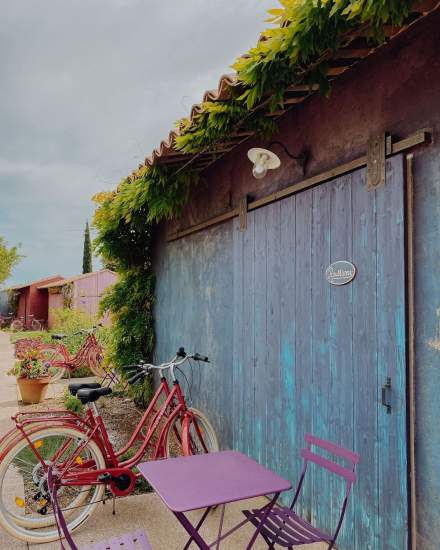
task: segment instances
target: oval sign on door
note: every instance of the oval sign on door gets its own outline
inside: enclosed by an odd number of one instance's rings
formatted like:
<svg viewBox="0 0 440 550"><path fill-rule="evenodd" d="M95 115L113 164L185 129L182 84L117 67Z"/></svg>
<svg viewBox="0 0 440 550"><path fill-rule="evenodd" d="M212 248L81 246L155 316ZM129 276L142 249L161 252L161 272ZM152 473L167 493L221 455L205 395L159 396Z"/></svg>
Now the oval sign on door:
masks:
<svg viewBox="0 0 440 550"><path fill-rule="evenodd" d="M356 268L351 262L345 261L336 261L329 266L326 271L326 278L329 283L333 285L339 286L344 285L352 281L356 274Z"/></svg>

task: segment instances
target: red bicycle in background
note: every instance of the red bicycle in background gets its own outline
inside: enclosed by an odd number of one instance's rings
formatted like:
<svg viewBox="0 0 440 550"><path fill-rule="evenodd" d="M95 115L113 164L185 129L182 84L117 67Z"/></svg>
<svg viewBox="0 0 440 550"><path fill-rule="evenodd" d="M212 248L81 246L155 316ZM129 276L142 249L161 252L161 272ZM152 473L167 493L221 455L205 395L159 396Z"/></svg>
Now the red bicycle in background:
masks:
<svg viewBox="0 0 440 550"><path fill-rule="evenodd" d="M72 532L86 521L98 504L104 500L106 485L115 497L126 496L134 490L138 474L135 468L147 455L152 460L179 455L188 455L219 451L218 441L213 427L201 412L188 406L174 370L190 359L200 362L209 362L207 357L196 354L188 355L181 347L172 360L157 366L144 363L125 367L130 376L129 383L133 384L154 371L160 372L160 384L148 408L143 415L126 445L121 450L115 450L109 438L105 424L95 403L100 397L111 394L112 390L97 383L87 384L69 384L69 390L88 406L84 418L67 411L53 411L49 413L19 413L13 418L17 426L0 440L0 523L12 536L31 543L51 542L59 537L47 480L49 467L57 488L58 502L65 517L68 529ZM172 387L165 376L166 371L171 375Z"/></svg>
<svg viewBox="0 0 440 550"><path fill-rule="evenodd" d="M29 314L26 318L23 316L13 319L10 325L11 330L17 332L25 330L41 331L44 327L44 320L39 320L35 319L33 314Z"/></svg>
<svg viewBox="0 0 440 550"><path fill-rule="evenodd" d="M104 354L104 350L100 343L96 339L95 333L100 325L87 329L83 329L69 335L59 334L52 334L52 339L55 343L46 343L40 340L29 338L18 340L15 344L15 354L19 358L30 349L38 349L41 353L44 361L50 364L49 372L52 382L59 380L67 373L71 373L75 370L83 366L89 368L95 376L103 378L107 373L103 365ZM87 335L80 348L75 354L71 354L63 342L69 338L82 334Z"/></svg>

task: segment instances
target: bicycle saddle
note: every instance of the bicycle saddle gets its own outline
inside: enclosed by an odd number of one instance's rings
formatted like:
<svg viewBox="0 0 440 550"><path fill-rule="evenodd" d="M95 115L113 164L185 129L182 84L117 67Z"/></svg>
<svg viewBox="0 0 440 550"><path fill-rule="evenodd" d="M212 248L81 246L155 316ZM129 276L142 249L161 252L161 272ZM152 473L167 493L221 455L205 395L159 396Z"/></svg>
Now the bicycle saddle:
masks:
<svg viewBox="0 0 440 550"><path fill-rule="evenodd" d="M108 395L112 393L112 389L108 387L92 389L81 388L83 389L78 390L77 395L78 399L84 404L85 404L97 401L101 396Z"/></svg>
<svg viewBox="0 0 440 550"><path fill-rule="evenodd" d="M101 388L101 384L97 383L98 382L94 382L92 383L69 383L68 388L70 393L75 396L80 389L96 389Z"/></svg>
<svg viewBox="0 0 440 550"><path fill-rule="evenodd" d="M52 334L51 337L53 340L64 340L62 339L66 338L66 336L65 334Z"/></svg>

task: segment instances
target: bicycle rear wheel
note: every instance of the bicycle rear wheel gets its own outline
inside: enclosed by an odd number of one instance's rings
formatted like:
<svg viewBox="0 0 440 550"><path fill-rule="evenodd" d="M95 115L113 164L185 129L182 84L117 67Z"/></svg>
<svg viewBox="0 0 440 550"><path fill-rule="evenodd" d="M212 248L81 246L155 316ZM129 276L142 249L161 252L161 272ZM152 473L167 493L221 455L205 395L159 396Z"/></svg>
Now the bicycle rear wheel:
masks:
<svg viewBox="0 0 440 550"><path fill-rule="evenodd" d="M65 358L56 345L46 344L48 345L42 345L39 349L43 357L43 361L50 364L49 369L49 374L51 378L51 382L55 382L61 379L66 371L66 369L64 366L65 362Z"/></svg>
<svg viewBox="0 0 440 550"><path fill-rule="evenodd" d="M68 463L64 477L73 475L81 470L81 465L87 461L87 471L105 468L105 459L98 445L79 430L66 427L58 428L48 428L32 434L30 439L37 448L44 464L40 462L28 441L22 438L6 455L0 465L0 523L12 536L30 543L50 542L58 539L58 532L47 485L47 474L44 466L52 465L54 471L60 475L64 464ZM61 486L58 492L58 500L70 532L86 521L104 495L105 486L99 485ZM55 455L61 449L60 457Z"/></svg>
<svg viewBox="0 0 440 550"><path fill-rule="evenodd" d="M17 319L16 319L11 323L10 327L12 331L14 331L18 332L23 330L24 326L23 322L21 320Z"/></svg>
<svg viewBox="0 0 440 550"><path fill-rule="evenodd" d="M166 449L167 457L185 456L195 454L203 454L209 452L219 452L219 446L218 439L214 429L206 416L195 408L188 408L188 415L184 418L177 417L173 422L168 431L166 441Z"/></svg>

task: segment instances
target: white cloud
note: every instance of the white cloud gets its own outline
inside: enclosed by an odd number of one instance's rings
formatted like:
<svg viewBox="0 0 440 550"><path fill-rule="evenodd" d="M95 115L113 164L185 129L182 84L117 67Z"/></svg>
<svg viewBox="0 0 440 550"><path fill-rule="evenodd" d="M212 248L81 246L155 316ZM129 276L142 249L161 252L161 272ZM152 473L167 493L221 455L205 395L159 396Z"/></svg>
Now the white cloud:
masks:
<svg viewBox="0 0 440 550"><path fill-rule="evenodd" d="M24 2L2 2L0 33L0 232L10 242L21 241L27 258L15 271L14 281L34 278L55 272L74 273L81 269L82 230L86 219L92 217L93 209L90 197L96 192L114 185L148 155L168 133L177 119L187 114L192 104L201 101L204 90L216 87L221 73L230 72L229 66L237 56L255 43L264 24L265 10L275 4L275 0L167 0L44 0L28 0Z"/></svg>

